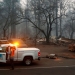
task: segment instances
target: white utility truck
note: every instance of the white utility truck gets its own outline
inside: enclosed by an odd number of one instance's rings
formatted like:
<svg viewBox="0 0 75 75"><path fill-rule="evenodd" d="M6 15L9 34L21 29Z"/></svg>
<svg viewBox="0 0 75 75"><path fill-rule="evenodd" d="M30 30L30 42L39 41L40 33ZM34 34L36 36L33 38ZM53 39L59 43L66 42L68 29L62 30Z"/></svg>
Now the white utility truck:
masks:
<svg viewBox="0 0 75 75"><path fill-rule="evenodd" d="M24 64L29 65L31 64L33 60L40 60L40 49L36 48L20 48L16 47L14 59L14 61L22 61ZM4 44L0 46L0 62L5 63L9 62L8 61L6 58L6 47L10 45L8 44Z"/></svg>

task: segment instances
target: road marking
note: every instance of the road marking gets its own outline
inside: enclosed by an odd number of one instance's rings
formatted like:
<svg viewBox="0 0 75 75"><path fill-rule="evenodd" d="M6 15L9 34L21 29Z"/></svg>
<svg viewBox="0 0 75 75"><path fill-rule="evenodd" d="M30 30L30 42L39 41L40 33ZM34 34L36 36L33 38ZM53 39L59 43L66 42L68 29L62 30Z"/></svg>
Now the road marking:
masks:
<svg viewBox="0 0 75 75"><path fill-rule="evenodd" d="M25 69L41 69L46 68L44 69L49 68L61 68L65 67L63 68L68 67L75 67L75 65L70 65L72 66L58 66L46 67L39 67L27 68L15 68L15 70L17 70L22 69L20 70ZM11 70L9 69L0 69L1 70Z"/></svg>
<svg viewBox="0 0 75 75"><path fill-rule="evenodd" d="M18 69L37 69L48 68L57 68L68 67L75 67L75 65L71 65L73 66L58 66L46 67L39 67L27 68L15 68Z"/></svg>
<svg viewBox="0 0 75 75"><path fill-rule="evenodd" d="M0 69L1 70L10 70L8 69Z"/></svg>

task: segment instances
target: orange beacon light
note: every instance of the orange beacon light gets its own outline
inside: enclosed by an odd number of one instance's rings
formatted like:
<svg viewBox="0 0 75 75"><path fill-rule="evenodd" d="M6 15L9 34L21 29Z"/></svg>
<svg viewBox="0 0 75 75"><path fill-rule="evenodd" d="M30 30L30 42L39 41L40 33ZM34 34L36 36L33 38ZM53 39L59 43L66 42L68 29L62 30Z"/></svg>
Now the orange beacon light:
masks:
<svg viewBox="0 0 75 75"><path fill-rule="evenodd" d="M18 47L19 45L19 43L18 42L14 42L13 44Z"/></svg>

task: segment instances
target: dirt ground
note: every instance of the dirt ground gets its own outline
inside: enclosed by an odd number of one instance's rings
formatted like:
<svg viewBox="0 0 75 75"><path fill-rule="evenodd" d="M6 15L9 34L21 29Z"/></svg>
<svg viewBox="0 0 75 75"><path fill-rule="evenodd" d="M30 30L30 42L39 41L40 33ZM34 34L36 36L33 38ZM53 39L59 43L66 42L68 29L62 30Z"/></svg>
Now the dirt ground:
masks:
<svg viewBox="0 0 75 75"><path fill-rule="evenodd" d="M41 57L45 57L50 54L56 54L56 55L61 57L68 58L75 59L75 52L72 52L68 50L68 45L64 46L60 45L62 46L51 44L52 45L48 45L36 44L36 46L34 46L33 42L34 43L35 42L30 41L32 42L28 41L30 42L27 41L27 45L29 42L30 47L34 47L39 48L41 52Z"/></svg>
<svg viewBox="0 0 75 75"><path fill-rule="evenodd" d="M36 47L40 49L41 53L41 57L45 57L50 54L56 54L56 55L61 57L68 58L75 59L75 52L72 52L68 50L68 47L63 46L51 45L37 45Z"/></svg>

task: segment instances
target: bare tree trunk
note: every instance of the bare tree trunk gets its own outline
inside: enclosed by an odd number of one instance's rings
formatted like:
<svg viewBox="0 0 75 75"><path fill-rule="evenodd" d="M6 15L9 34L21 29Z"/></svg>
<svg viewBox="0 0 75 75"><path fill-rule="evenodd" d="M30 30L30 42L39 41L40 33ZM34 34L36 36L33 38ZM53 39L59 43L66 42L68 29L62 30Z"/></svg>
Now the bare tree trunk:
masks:
<svg viewBox="0 0 75 75"><path fill-rule="evenodd" d="M7 30L3 29L3 37L6 37L6 31Z"/></svg>
<svg viewBox="0 0 75 75"><path fill-rule="evenodd" d="M46 36L46 44L49 45L50 44L49 40L49 36Z"/></svg>
<svg viewBox="0 0 75 75"><path fill-rule="evenodd" d="M70 37L70 39L73 39L73 36L74 32L72 30Z"/></svg>

